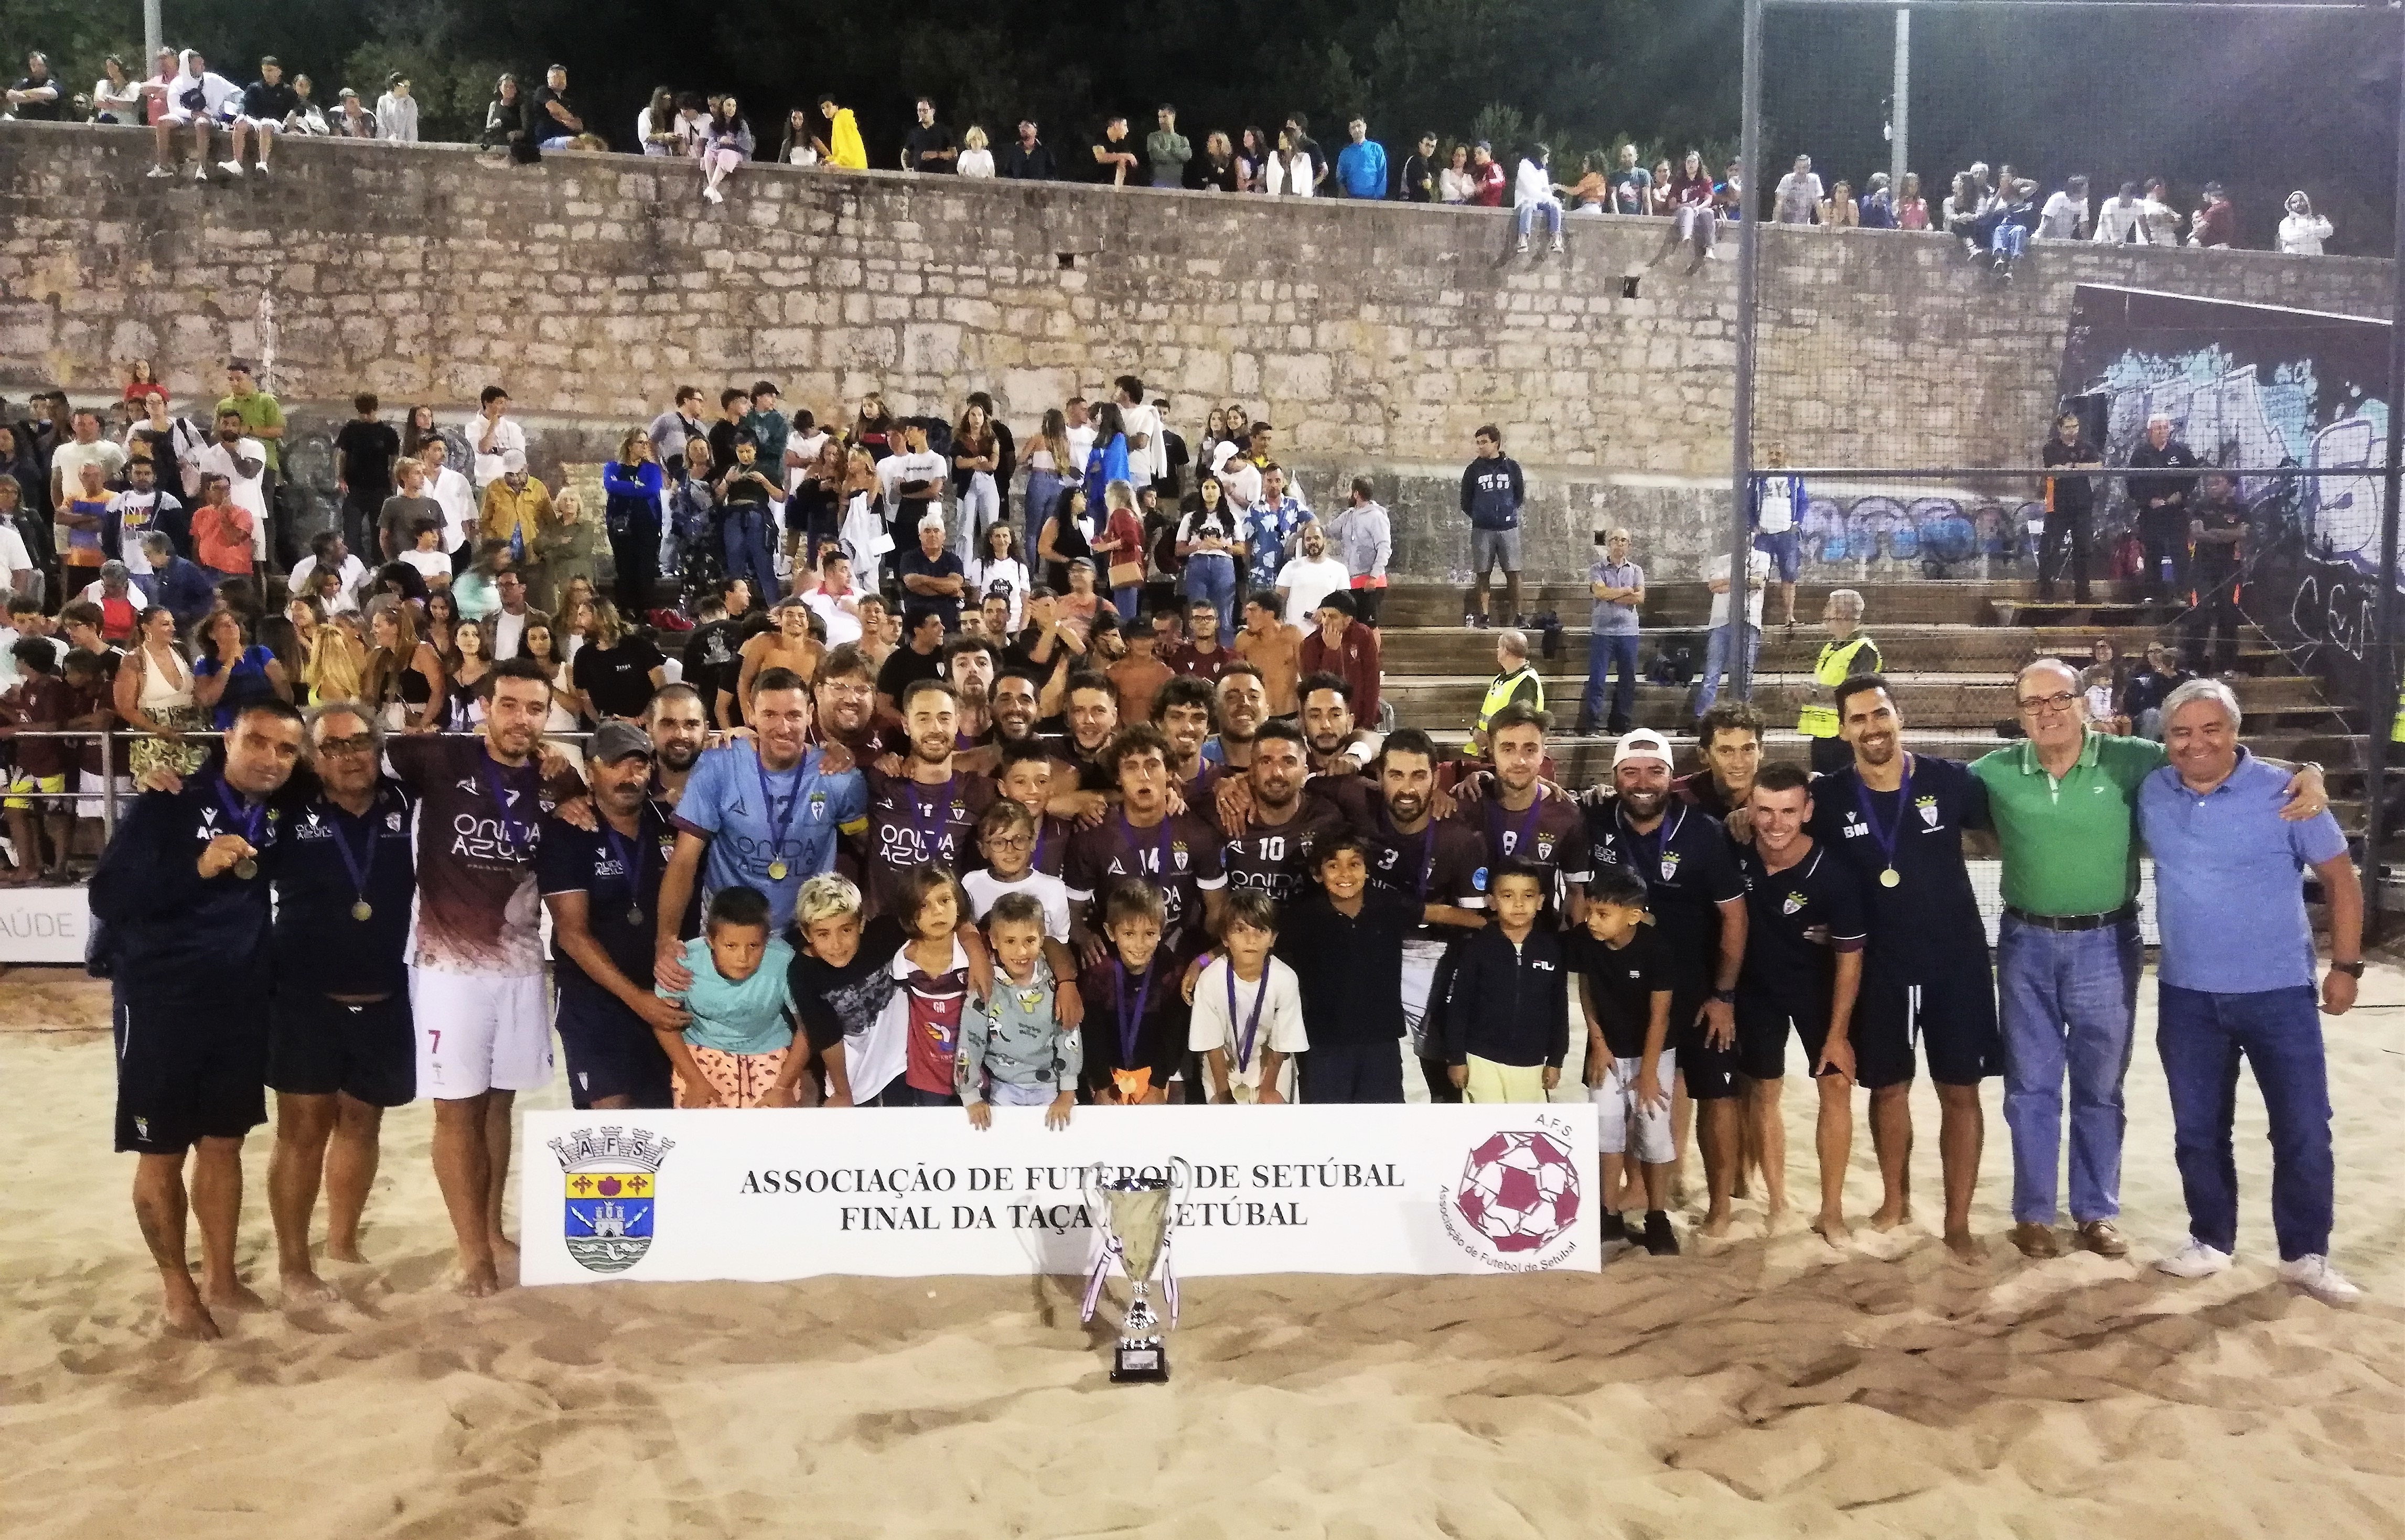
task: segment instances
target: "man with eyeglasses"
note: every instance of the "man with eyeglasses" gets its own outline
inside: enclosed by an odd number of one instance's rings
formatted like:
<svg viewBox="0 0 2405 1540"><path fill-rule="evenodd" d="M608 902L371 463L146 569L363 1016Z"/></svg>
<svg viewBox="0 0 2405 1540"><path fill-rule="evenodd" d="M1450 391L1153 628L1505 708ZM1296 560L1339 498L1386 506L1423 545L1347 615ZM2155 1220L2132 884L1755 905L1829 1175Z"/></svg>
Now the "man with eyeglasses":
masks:
<svg viewBox="0 0 2405 1540"><path fill-rule="evenodd" d="M2015 683L2024 741L1989 753L1972 764L2001 844L2004 902L1996 951L2004 1115L2014 1153L2013 1243L2033 1259L2061 1254L2055 1225L2065 1075L2070 1083L2069 1199L2078 1246L2110 1258L2129 1249L2117 1225L2123 1130L2123 1083L2131 1050L2136 994L2144 959L2136 901L2139 880L2134 819L2141 783L2168 761L2159 743L2100 732L2090 722L2075 668L2046 658L2023 667ZM2285 819L2311 819L2328 807L2319 767L2309 765L2289 780Z"/></svg>

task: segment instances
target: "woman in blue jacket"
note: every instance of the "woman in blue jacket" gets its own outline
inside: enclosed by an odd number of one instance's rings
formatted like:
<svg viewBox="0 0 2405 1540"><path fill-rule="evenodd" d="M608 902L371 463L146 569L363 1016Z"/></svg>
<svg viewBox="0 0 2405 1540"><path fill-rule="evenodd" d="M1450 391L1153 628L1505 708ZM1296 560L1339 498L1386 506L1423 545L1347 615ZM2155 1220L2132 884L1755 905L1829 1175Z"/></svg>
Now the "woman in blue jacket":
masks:
<svg viewBox="0 0 2405 1540"><path fill-rule="evenodd" d="M605 465L603 478L606 496L605 524L613 556L617 602L623 612L640 615L650 608L658 575L657 559L663 474L647 433L639 428L623 439L618 457Z"/></svg>
<svg viewBox="0 0 2405 1540"><path fill-rule="evenodd" d="M1129 451L1119 410L1116 403L1106 402L1093 410L1091 420L1095 435L1084 470L1083 485L1089 509L1104 509L1106 490L1110 483L1129 481Z"/></svg>

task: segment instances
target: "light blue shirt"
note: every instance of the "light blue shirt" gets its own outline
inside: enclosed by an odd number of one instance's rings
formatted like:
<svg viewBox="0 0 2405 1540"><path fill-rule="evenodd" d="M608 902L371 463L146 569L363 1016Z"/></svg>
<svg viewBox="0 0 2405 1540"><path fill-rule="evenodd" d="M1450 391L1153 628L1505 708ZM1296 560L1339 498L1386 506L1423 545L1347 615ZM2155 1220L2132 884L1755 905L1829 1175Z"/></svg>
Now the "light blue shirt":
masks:
<svg viewBox="0 0 2405 1540"><path fill-rule="evenodd" d="M1388 192L1387 160L1382 144L1366 139L1358 144L1348 143L1340 150L1337 159L1337 175L1348 196L1357 199L1385 199Z"/></svg>
<svg viewBox="0 0 2405 1540"><path fill-rule="evenodd" d="M2159 978L2172 987L2208 993L2241 994L2314 985L2314 948L2302 894L2301 870L2346 853L2346 841L2332 815L2290 822L2280 818L2291 773L2269 766L2243 749L2236 769L2220 786L2201 796L2184 785L2174 765L2157 770L2141 784L2138 801L2140 831L2154 858L2161 945Z"/></svg>
<svg viewBox="0 0 2405 1540"><path fill-rule="evenodd" d="M683 1004L694 1018L682 1036L688 1044L731 1054L754 1055L771 1053L789 1047L794 1034L786 1015L793 1008L788 978L795 953L786 942L771 936L759 967L743 981L728 981L717 971L706 934L686 942L682 960L694 978L690 988L680 993L659 988L660 996Z"/></svg>
<svg viewBox="0 0 2405 1540"><path fill-rule="evenodd" d="M808 877L834 869L838 833L865 828L866 791L858 770L830 776L821 772L822 749L812 747L795 769L767 775L765 797L760 759L753 742L740 740L700 755L675 812L675 825L710 840L702 875L703 903L722 889L747 885L762 892L770 903L772 932L789 927L800 886ZM781 859L786 865L781 878L770 875L770 864Z"/></svg>

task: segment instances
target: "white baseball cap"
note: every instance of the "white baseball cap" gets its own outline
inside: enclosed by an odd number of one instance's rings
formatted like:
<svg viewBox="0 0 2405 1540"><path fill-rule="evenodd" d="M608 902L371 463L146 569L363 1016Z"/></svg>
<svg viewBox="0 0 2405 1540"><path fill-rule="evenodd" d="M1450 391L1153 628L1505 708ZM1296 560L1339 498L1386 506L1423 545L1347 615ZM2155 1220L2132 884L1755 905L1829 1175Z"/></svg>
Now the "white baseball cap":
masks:
<svg viewBox="0 0 2405 1540"><path fill-rule="evenodd" d="M1621 763L1638 759L1656 759L1668 767L1675 763L1672 749L1667 739L1657 731L1639 729L1625 734L1617 743L1612 763L1615 768Z"/></svg>

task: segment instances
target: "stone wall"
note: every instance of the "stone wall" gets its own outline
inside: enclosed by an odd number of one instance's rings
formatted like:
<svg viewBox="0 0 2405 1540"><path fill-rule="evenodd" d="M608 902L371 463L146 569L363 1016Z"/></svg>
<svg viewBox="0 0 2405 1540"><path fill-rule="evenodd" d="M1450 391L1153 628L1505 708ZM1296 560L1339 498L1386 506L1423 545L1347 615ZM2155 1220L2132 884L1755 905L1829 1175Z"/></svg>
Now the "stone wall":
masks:
<svg viewBox="0 0 2405 1540"><path fill-rule="evenodd" d="M1724 505L1732 397L1734 262L1648 267L1664 235L1658 221L1572 219L1566 258L1514 258L1508 217L1477 211L748 167L721 208L703 204L687 168L628 157L558 155L536 168L488 167L458 148L327 142L284 144L275 178L209 187L147 178L148 140L119 130L0 123L0 393L43 384L112 394L123 359L148 356L178 392L214 391L229 353L262 357L287 400L335 403L356 389L456 408L499 380L530 415L557 418L582 441L659 411L677 384L780 379L791 403L848 414L874 388L900 412L952 413L967 390L987 388L1023 433L1048 405L1138 371L1191 437L1210 403L1233 397L1279 426L1278 448L1323 506L1352 473L1372 470L1398 519L1399 564L1437 578L1460 559L1454 487L1474 427L1496 421L1534 483L1529 567L1548 575L1582 568L1594 527L1629 523L1667 572L1692 571ZM1758 431L1811 462L1982 465L2021 460L2044 428L2073 284L2106 282L2361 314L2385 314L2387 263L2248 253L2040 247L2007 288L1972 269L1943 237L1810 231L1766 231Z"/></svg>

